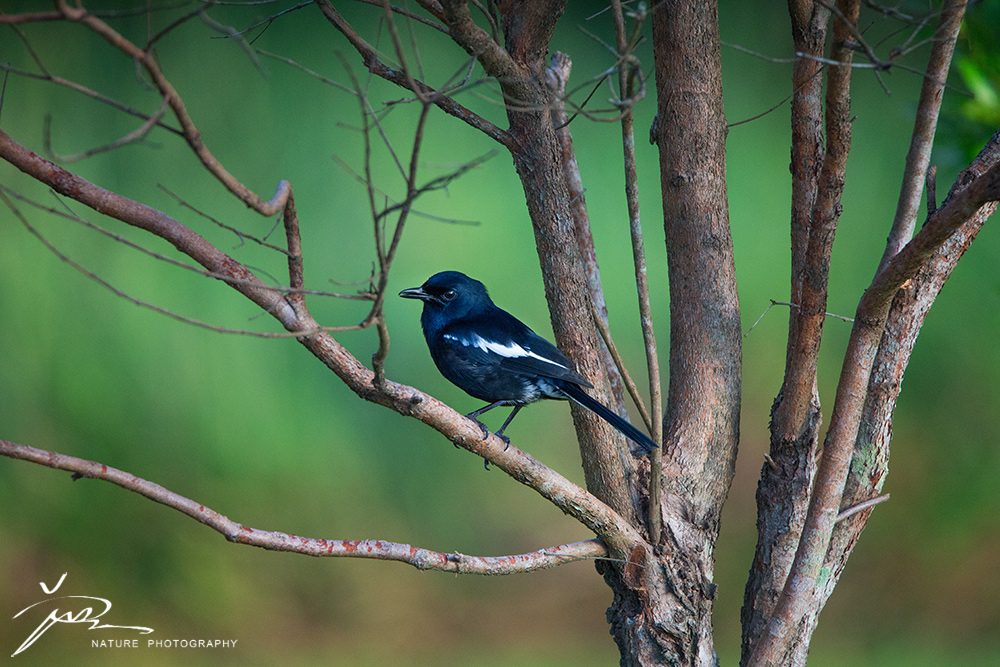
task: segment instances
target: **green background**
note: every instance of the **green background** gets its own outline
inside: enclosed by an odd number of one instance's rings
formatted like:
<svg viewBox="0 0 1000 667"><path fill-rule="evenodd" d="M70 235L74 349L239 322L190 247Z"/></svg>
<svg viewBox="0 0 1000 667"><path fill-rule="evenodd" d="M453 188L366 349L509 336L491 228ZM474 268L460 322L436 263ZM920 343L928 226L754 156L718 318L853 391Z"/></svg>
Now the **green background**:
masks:
<svg viewBox="0 0 1000 667"><path fill-rule="evenodd" d="M176 491L247 526L327 539L383 539L441 551L496 556L590 538L586 530L528 490L417 422L359 400L294 340L216 334L121 300L51 254L5 207L0 209L0 438L112 465ZM618 660L603 614L612 598L592 564L578 563L535 574L490 578L423 572L395 563L310 558L237 546L183 515L114 486L6 458L0 461L0 619L0 655L9 656L41 619L11 618L69 572L58 594L103 596L114 603L106 623L155 627L155 639L237 639L233 649L97 649L91 639L133 638L125 631L56 627L15 660L23 664L89 664L608 665ZM991 220L955 272L923 327L896 411L888 502L876 509L815 634L810 665L992 665L1000 661L1000 448L1000 347L996 343L1000 315L999 236ZM362 171L361 117L355 97L271 58L256 68L235 40L221 39L196 17L159 40L156 53L211 150L235 176L267 200L281 178L293 182L302 230L308 287L349 292L372 271L375 250L365 188L337 160ZM504 153L415 205L419 211L476 225L411 216L388 286L392 294L446 268L463 271L487 283L495 300L544 335L551 336L531 228L510 157ZM878 261L893 214L921 78L899 69L885 76L887 96L869 70L855 70L853 143L831 277L830 312L850 317ZM727 145L729 202L745 331L773 300L788 299L789 117L787 103L757 120L731 128ZM203 234L267 280L285 281L283 256L244 242L179 204L161 186L204 213L258 237L275 228L228 195L175 135L156 129L143 141L66 167L93 182L164 211ZM744 340L744 406L737 475L725 511L717 558L716 648L724 665L739 660L739 608L756 535L754 490L767 443L768 412L782 377L788 311L776 306ZM215 325L268 332L279 328L224 284L157 261L80 226L20 203L30 223L62 251L131 296ZM620 128L580 117L572 125L616 341L637 378L644 374L622 188ZM65 155L109 143L141 122L57 85L11 75L6 84L0 127L29 148L42 153L44 116L51 114L52 151ZM22 30L48 70L149 113L160 106L130 61L80 26L45 22ZM378 109L406 94L369 76L344 38L311 6L276 19L253 43L349 86L342 54ZM669 319L656 152L645 140L655 107L650 46L637 51L651 80L635 124L649 277L665 373ZM385 309L393 344L385 368L390 379L417 386L464 412L480 406L436 373L419 330L419 304L390 297ZM738 122L771 109L789 94L791 66L723 47L723 80L728 120ZM549 403L526 410L509 430L518 445L576 482L583 481L569 414L563 404ZM615 61L585 30L613 42L610 19L596 3L574 3L551 44L571 55L578 102L596 85L586 83ZM722 39L782 60L792 56L785 4L722 3ZM495 148L485 136L436 110L430 114L418 181L427 181ZM989 134L951 92L937 152L939 198ZM177 256L167 244L52 195L3 162L0 184L52 208L68 210L165 255ZM423 78L438 86L466 63L465 54L434 31L414 25ZM828 414L850 324L829 320L820 363L820 397ZM367 303L311 297L308 304L322 325L345 326L364 319ZM408 163L416 107L397 104L381 121L396 153ZM384 144L373 135L373 179L387 197L401 199L404 184ZM392 51L378 8L345 4L345 13L384 54ZM493 85L462 92L459 100L504 127L504 112ZM213 9L215 20L242 29L286 7L275 5ZM23 42L7 29L0 38L0 62L38 72ZM877 14L863 21L883 53L910 35ZM365 362L378 346L373 330L335 336ZM147 34L147 18L140 14L111 24L141 46ZM188 5L152 14L153 33L194 7ZM926 60L926 45L901 61L919 69ZM599 84L592 104L607 109L611 91ZM2 11L38 10L42 3L3 3Z"/></svg>

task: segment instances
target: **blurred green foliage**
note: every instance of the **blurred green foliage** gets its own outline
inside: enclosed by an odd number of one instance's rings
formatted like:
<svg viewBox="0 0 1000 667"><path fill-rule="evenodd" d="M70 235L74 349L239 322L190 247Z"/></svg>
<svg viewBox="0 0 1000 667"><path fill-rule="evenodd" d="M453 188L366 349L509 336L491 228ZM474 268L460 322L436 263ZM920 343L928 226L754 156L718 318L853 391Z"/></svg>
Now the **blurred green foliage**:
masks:
<svg viewBox="0 0 1000 667"><path fill-rule="evenodd" d="M380 538L438 550L487 555L523 552L589 537L587 532L529 491L417 423L357 399L294 341L219 334L176 321L120 299L58 260L3 207L0 217L0 438L107 463L188 496L248 526L332 539ZM387 563L304 558L235 546L188 518L119 488L4 459L0 469L0 603L7 618L43 596L37 585L70 573L59 594L105 596L115 605L105 622L153 626L157 638L238 639L236 649L95 649L83 627L57 627L17 659L23 664L83 664L604 665L618 659L603 616L611 595L588 563L508 578L451 577ZM1000 509L995 488L1000 469L999 237L988 223L937 302L919 341L897 409L888 503L878 507L821 622L810 656L814 665L993 665L1000 659ZM213 152L238 178L267 199L281 178L293 182L302 226L307 280L312 288L350 291L373 270L372 224L365 191L354 175L362 170L361 112L356 98L266 54L256 65L241 47L195 17L159 39L156 54ZM393 271L389 291L417 285L437 270L457 268L486 282L496 301L545 334L549 329L531 228L511 162L502 154L447 187L420 199L418 211L471 224L412 216ZM921 78L900 70L886 76L887 96L868 70L855 70L853 146L831 281L830 312L850 316L877 263L893 212ZM788 290L788 109L784 106L730 131L728 146L730 206L745 329ZM158 129L138 143L66 166L89 180L165 211L274 282L286 275L282 256L215 226L164 190L201 212L258 237L274 233L274 221L255 218L208 177L178 137ZM768 410L782 378L786 313L776 307L746 336L742 449L717 551L717 647L724 665L738 660L738 612L755 539L754 488L767 441ZM157 261L59 217L19 202L30 223L65 253L128 294L187 316L235 329L279 330L223 284ZM580 118L572 124L616 339L638 376L642 365L616 126ZM328 78L350 86L342 58L361 82L397 157L408 161L415 111L401 91L369 77L344 39L310 6L248 32L254 47L289 58ZM37 73L27 43L49 70L151 114L161 103L130 61L78 26L44 23L3 31L0 61ZM46 116L51 116L52 151L66 155L108 143L136 128L139 121L60 86L11 74L7 79L0 127L40 153ZM941 190L996 127L996 2L973 6L952 86L977 93L952 107L935 160ZM660 343L666 350L669 321L656 151L644 141L654 110L650 44L638 52L650 79L649 94L637 110L640 181L650 279ZM390 298L386 309L393 342L386 370L392 379L418 386L463 411L479 406L436 373L419 332L418 305ZM580 28L611 43L611 22L598 3L577 3L563 20L551 46L572 55L579 102L595 87L594 105L605 106L611 89L590 80L615 62L613 55ZM724 48L726 114L733 123L759 115L788 96L790 66ZM582 484L568 411L556 403L526 410L510 433L521 447ZM792 57L784 5L723 2L722 40L778 59ZM429 180L495 148L484 136L435 110L421 154L422 179ZM466 57L437 32L403 22L405 42L424 79L438 84L462 69ZM55 210L67 210L160 253L177 256L168 245L54 197L4 162L0 184ZM826 329L819 391L828 411L850 325L831 319ZM194 7L186 5L108 21L139 44ZM392 154L374 137L372 177L386 197L399 199L404 187ZM366 314L366 303L311 298L313 313L326 326L355 324ZM344 11L369 40L392 53L378 8L344 3ZM213 7L214 20L243 29L279 11L279 4ZM458 99L503 126L504 110L494 88L477 85ZM364 362L378 346L373 331L341 333L337 339ZM876 12L865 17L873 41L904 42L896 23ZM0 624L0 643L12 652L33 627L18 620ZM906 65L921 68L926 46L904 57ZM7 1L0 10L27 11L38 3ZM948 129L966 118L961 140Z"/></svg>
<svg viewBox="0 0 1000 667"><path fill-rule="evenodd" d="M942 132L944 143L959 150L953 158L958 162L967 161L982 148L982 136L996 130L1000 125L1000 51L996 48L1000 33L1000 2L982 2L972 8L963 24L956 47L955 60L956 78L964 95L951 95L945 98Z"/></svg>

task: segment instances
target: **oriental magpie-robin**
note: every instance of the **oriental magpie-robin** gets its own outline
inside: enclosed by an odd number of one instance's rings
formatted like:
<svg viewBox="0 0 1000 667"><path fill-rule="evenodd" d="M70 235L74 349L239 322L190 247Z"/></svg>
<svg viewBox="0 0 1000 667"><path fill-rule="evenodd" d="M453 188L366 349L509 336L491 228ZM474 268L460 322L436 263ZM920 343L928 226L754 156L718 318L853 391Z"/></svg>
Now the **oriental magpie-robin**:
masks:
<svg viewBox="0 0 1000 667"><path fill-rule="evenodd" d="M656 446L652 440L623 418L587 394L582 388L593 386L573 369L570 361L554 346L507 312L495 306L483 284L459 272L445 271L434 275L420 287L402 290L398 296L423 300L421 324L431 355L440 372L450 381L472 396L488 402L487 406L465 415L478 424L486 439L490 431L477 417L498 406L513 406L513 410L496 434L509 445L509 438L502 433L522 407L541 399L570 399L594 412L647 451Z"/></svg>

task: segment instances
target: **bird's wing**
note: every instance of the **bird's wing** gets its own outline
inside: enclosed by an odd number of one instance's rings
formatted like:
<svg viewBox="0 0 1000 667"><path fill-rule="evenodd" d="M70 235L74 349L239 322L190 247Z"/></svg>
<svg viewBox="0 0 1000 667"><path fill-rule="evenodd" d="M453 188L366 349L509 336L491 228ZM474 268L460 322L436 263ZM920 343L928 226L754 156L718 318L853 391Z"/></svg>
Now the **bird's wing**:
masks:
<svg viewBox="0 0 1000 667"><path fill-rule="evenodd" d="M466 347L474 354L480 355L506 370L526 376L538 376L563 380L587 387L593 386L573 369L572 362L553 345L536 334L524 324L504 311L496 309L486 317L472 318L445 332L445 336Z"/></svg>

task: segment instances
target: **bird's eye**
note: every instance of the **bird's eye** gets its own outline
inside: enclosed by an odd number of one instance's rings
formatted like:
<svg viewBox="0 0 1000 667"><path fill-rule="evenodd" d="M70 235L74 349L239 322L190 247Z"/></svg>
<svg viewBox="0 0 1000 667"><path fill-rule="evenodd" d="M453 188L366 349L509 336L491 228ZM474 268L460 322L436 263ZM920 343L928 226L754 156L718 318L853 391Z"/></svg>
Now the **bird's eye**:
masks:
<svg viewBox="0 0 1000 667"><path fill-rule="evenodd" d="M453 289L449 289L442 294L442 298L447 301L449 301L453 299L457 296L457 292Z"/></svg>

